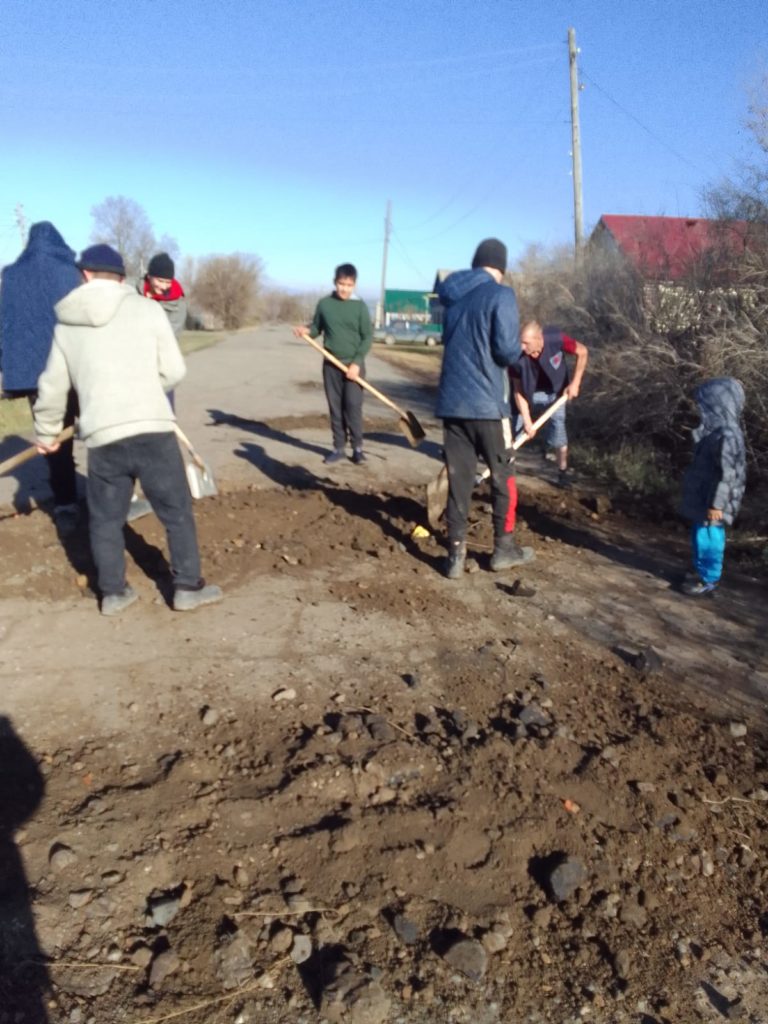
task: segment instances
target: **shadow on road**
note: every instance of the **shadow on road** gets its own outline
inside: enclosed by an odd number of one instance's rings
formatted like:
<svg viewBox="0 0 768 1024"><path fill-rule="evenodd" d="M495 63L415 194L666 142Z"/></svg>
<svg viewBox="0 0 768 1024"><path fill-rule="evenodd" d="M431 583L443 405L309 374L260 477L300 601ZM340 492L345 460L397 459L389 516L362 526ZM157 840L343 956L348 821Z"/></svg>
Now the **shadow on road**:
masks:
<svg viewBox="0 0 768 1024"><path fill-rule="evenodd" d="M0 715L0 1007L2 1019L40 1024L47 1022L46 995L50 989L48 972L36 937L30 891L19 851L14 840L14 834L36 811L42 801L45 785L36 760L15 731L9 718Z"/></svg>

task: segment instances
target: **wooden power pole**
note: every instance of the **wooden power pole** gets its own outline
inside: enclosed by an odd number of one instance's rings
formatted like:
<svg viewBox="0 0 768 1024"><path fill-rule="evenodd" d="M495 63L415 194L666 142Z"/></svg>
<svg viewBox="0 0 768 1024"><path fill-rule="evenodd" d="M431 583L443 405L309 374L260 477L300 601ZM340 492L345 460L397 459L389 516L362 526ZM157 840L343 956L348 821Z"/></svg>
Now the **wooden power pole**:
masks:
<svg viewBox="0 0 768 1024"><path fill-rule="evenodd" d="M389 240L391 232L391 209L392 205L391 200L387 200L382 267L380 298L376 314L376 326L380 327L385 325L385 321L386 309L385 305L387 265Z"/></svg>
<svg viewBox="0 0 768 1024"><path fill-rule="evenodd" d="M572 142L572 169L574 200L574 219L575 255L578 260L584 241L582 177L581 145L578 98L579 90L577 63L578 50L576 46L575 29L569 27L568 32L569 66L570 70L570 87Z"/></svg>
<svg viewBox="0 0 768 1024"><path fill-rule="evenodd" d="M17 203L15 210L15 214L17 225L19 231L22 247L26 246L27 238L27 232L26 217L24 213L23 203Z"/></svg>

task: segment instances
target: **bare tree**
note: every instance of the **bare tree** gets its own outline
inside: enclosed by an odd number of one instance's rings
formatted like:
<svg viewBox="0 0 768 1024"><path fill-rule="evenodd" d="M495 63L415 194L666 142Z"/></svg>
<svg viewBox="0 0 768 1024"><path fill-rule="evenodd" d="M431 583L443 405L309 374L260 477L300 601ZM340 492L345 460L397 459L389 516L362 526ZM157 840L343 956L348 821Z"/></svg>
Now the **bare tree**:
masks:
<svg viewBox="0 0 768 1024"><path fill-rule="evenodd" d="M254 312L259 293L262 270L262 262L258 257L241 254L233 254L226 256L212 256L200 260L191 290L191 296L197 305L210 313L227 329L235 329L243 325Z"/></svg>
<svg viewBox="0 0 768 1024"><path fill-rule="evenodd" d="M132 276L139 276L145 272L148 261L155 252L162 250L173 256L178 257L178 245L174 239L164 234L158 243L151 223L145 211L135 200L122 196L109 196L90 210L93 223L91 241L109 244L119 251L123 257L128 274Z"/></svg>
<svg viewBox="0 0 768 1024"><path fill-rule="evenodd" d="M311 320L319 295L314 293L292 293L279 288L273 288L260 293L258 307L259 319L293 324L302 323L307 323Z"/></svg>
<svg viewBox="0 0 768 1024"><path fill-rule="evenodd" d="M710 215L719 219L730 219L745 220L763 225L768 224L768 72L753 90L749 108L749 115L744 125L750 132L757 151L753 159L740 165L734 175L721 181L705 190L703 198Z"/></svg>

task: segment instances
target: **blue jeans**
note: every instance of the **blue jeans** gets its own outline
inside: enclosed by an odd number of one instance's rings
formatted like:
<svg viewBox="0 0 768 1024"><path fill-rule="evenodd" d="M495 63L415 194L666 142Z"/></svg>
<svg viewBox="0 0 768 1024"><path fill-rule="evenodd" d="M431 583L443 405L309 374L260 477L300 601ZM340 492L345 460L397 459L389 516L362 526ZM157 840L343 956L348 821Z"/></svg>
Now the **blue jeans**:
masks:
<svg viewBox="0 0 768 1024"><path fill-rule="evenodd" d="M718 582L722 574L726 537L725 527L721 524L702 523L691 525L691 540L693 563L695 569L700 578L704 583L713 584Z"/></svg>
<svg viewBox="0 0 768 1024"><path fill-rule="evenodd" d="M564 404L555 412L543 428L546 432L546 442L547 446L555 449L567 446L568 442L566 428L566 405ZM531 417L534 421L559 398L558 394L535 391L530 406ZM522 416L517 415L514 434L519 435L523 428Z"/></svg>
<svg viewBox="0 0 768 1024"><path fill-rule="evenodd" d="M97 568L98 586L103 596L118 594L125 589L125 549L123 531L136 479L140 481L144 494L166 530L174 587L197 589L201 582L200 562L191 497L182 458L174 432L141 434L89 449L87 489L92 554Z"/></svg>

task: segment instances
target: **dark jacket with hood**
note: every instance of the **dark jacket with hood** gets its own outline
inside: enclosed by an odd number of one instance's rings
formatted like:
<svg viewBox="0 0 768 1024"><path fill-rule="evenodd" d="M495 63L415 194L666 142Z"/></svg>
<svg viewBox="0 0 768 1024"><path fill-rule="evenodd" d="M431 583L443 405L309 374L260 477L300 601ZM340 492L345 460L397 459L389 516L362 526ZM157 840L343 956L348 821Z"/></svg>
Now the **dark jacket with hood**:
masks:
<svg viewBox="0 0 768 1024"><path fill-rule="evenodd" d="M18 393L33 392L46 363L51 346L56 320L54 305L82 282L82 275L75 265L75 253L67 246L58 230L49 222L39 222L31 227L26 247L17 260L3 270L0 288L0 367L2 371L4 391Z"/></svg>
<svg viewBox="0 0 768 1024"><path fill-rule="evenodd" d="M694 396L701 414L701 424L693 432L695 447L692 462L684 475L681 514L694 523L705 523L709 508L722 510L724 523L732 524L740 507L745 488L746 474L746 460L745 443L740 421L744 406L745 396L741 383L733 378L718 378L706 381L697 388Z"/></svg>
<svg viewBox="0 0 768 1024"><path fill-rule="evenodd" d="M515 293L511 288L497 284L487 271L480 268L453 273L439 286L438 295L444 308L443 340L444 352L435 414L440 418L495 420L510 417L510 392L507 368L520 358L519 319Z"/></svg>

